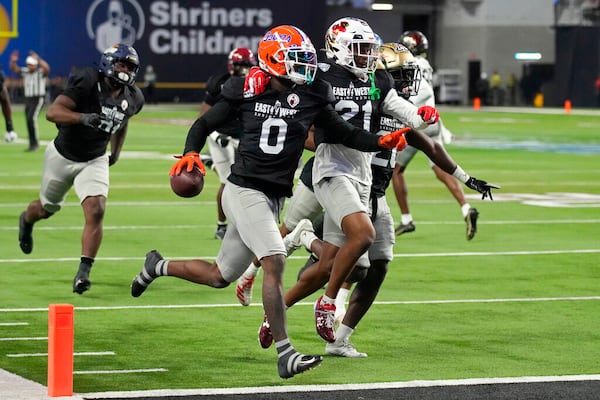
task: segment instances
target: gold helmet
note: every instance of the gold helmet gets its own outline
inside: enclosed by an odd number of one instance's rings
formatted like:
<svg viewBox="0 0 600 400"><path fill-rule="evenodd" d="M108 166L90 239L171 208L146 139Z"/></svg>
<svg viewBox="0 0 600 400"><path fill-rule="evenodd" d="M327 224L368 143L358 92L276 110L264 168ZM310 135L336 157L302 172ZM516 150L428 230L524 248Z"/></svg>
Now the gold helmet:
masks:
<svg viewBox="0 0 600 400"><path fill-rule="evenodd" d="M404 46L398 43L386 43L380 46L380 52L381 56L379 61L378 68L387 70L393 77L396 89L399 95L406 98L417 94L419 89L421 78L421 71L412 53Z"/></svg>

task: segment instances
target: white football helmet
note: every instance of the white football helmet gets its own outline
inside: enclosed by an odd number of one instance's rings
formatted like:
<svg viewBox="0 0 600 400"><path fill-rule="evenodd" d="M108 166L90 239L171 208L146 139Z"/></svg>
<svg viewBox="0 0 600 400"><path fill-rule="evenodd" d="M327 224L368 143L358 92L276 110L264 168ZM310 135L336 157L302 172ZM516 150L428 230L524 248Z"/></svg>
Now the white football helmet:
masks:
<svg viewBox="0 0 600 400"><path fill-rule="evenodd" d="M365 78L367 74L373 72L376 68L377 61L379 56L379 44L375 34L369 25L364 21L360 19L352 17L345 17L334 22L328 29L325 38L326 51L328 56L335 59L336 63L350 69L358 78Z"/></svg>

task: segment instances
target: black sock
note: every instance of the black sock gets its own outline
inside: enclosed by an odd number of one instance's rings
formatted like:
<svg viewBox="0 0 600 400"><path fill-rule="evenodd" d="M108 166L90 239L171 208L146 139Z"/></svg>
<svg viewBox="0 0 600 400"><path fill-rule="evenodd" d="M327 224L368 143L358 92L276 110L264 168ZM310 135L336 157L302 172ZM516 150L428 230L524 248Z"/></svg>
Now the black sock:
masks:
<svg viewBox="0 0 600 400"><path fill-rule="evenodd" d="M82 273L89 274L90 271L94 262L94 259L88 257L82 256L80 260L79 273Z"/></svg>

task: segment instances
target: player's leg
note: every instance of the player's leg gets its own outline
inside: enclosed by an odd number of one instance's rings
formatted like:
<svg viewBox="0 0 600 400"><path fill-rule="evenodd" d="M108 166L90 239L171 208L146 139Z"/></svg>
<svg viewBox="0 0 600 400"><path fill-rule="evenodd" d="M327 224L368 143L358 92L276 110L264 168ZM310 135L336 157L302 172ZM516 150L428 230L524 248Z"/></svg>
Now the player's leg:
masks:
<svg viewBox="0 0 600 400"><path fill-rule="evenodd" d="M400 235L404 233L415 232L415 226L413 222L413 218L410 212L408 200L408 190L404 175L404 173L410 162L418 150L410 145L402 151L397 153L396 158L396 163L392 177L392 184L395 196L401 212L401 221L395 231L396 235Z"/></svg>
<svg viewBox="0 0 600 400"><path fill-rule="evenodd" d="M14 130L12 119L12 109L10 95L3 83L0 86L0 104L3 116L4 116L5 122L6 131L5 136L5 141L12 142L16 140L18 136Z"/></svg>
<svg viewBox="0 0 600 400"><path fill-rule="evenodd" d="M288 202L283 224L279 228L281 236L284 238L284 242L288 255L304 243L306 248L310 249L311 240L314 236L307 236L312 230L312 224L305 219L311 219L322 211L321 205L318 202L313 192L300 181L298 181L294 194ZM236 283L236 296L242 305L248 305L251 303L254 283L261 265L256 257Z"/></svg>
<svg viewBox="0 0 600 400"><path fill-rule="evenodd" d="M333 246L324 245L324 256L331 254L331 247L337 247L331 266L331 272L325 293L317 302L315 309L315 316L317 332L324 340L331 342L335 339L334 328L335 301L338 291L354 267L358 259L369 247L375 238L375 231L367 212L370 187L340 176L318 182L315 186L315 193L319 201L326 210L324 225L324 240Z"/></svg>
<svg viewBox="0 0 600 400"><path fill-rule="evenodd" d="M223 210L222 202L223 190L230 172L231 162L232 164L233 151L229 142L224 146L216 139L221 135L217 132L214 132L208 136L207 141L209 152L213 161L213 168L219 177L220 185L216 198L217 204L217 215L218 219L214 237L218 239L222 240L225 234L227 227L227 218Z"/></svg>
<svg viewBox="0 0 600 400"><path fill-rule="evenodd" d="M477 229L477 221L479 214L478 210L474 208L466 201L463 188L457 179L444 171L436 165L432 164L432 168L438 180L440 180L446 186L461 208L461 212L466 224L466 234L467 240L471 240L475 236Z"/></svg>
<svg viewBox="0 0 600 400"><path fill-rule="evenodd" d="M25 254L31 253L33 248L33 242L32 233L34 224L39 220L48 218L60 210L65 200L67 192L71 187L72 175L77 172L77 166L78 164L66 159L59 154L56 149L52 141L48 146L44 154L44 159L39 198L34 200L30 203L25 211L20 214L19 223L19 243L22 250Z"/></svg>
<svg viewBox="0 0 600 400"><path fill-rule="evenodd" d="M81 294L90 289L91 285L89 275L102 241L103 235L103 223L109 187L108 164L107 156L103 155L87 163L81 163L83 166L76 175L73 181L73 187L80 201L84 216L84 224L81 241L82 245L81 254L81 258L78 270L73 280L73 292Z"/></svg>
<svg viewBox="0 0 600 400"><path fill-rule="evenodd" d="M288 378L321 364L322 357L316 356L304 355L296 351L290 342L287 332L285 305L283 299L283 274L285 267L285 261L286 251L276 222L279 218L279 213L283 206L283 198L277 199L269 198L262 193L255 190L241 188L236 185L228 184L225 191L224 204L226 213L230 216L231 224L237 228L244 243L259 259L264 270L263 285L263 305L266 317L270 324L271 332L278 354L278 371L281 378ZM223 275L230 283L238 278L244 270L243 263L237 274ZM226 257L225 252L221 250L217 262ZM264 218L269 212L274 217L269 220ZM242 262L248 263L251 257ZM228 233L225 242L230 237ZM234 208L241 211L234 212Z"/></svg>
<svg viewBox="0 0 600 400"><path fill-rule="evenodd" d="M370 308L374 301L385 278L388 268L389 261L393 259L393 248L395 240L394 229L394 224L389 207L384 197L378 198L377 213L374 224L377 233L375 241L369 250L370 267L363 270L363 274L357 275L354 280L358 282L351 294L347 312L336 331L336 342L327 344L326 349L327 354L355 358L367 357L367 354L356 350L350 341L350 337L358 324Z"/></svg>

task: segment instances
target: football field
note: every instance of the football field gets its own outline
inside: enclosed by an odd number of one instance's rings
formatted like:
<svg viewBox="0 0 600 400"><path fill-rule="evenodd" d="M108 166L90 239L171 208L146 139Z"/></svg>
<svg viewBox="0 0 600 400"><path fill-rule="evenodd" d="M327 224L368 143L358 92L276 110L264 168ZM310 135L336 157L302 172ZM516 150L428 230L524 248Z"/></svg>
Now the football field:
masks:
<svg viewBox="0 0 600 400"><path fill-rule="evenodd" d="M219 183L214 172L208 171L203 192L193 199L178 198L170 191L168 171L182 149L189 126L197 115L198 105L148 106L132 120L120 161L110 169L111 184L104 226L104 239L91 275L92 289L80 296L72 292L72 280L79 264L83 216L75 194L71 191L61 212L34 225L34 252L25 256L18 247L18 216L39 193L44 144L55 137L56 128L40 115L41 150L27 153L25 118L18 107L13 116L20 141L0 146L0 368L46 386L47 372L48 304L74 304L75 312L74 392L101 399L103 392L183 393L258 387L312 387L318 385L386 384L404 382L542 377L600 381L600 111L565 114L562 110L441 108L443 120L455 137L445 148L470 175L501 185L491 202L465 187L469 202L480 211L476 238L467 242L460 208L430 169L424 155L418 154L407 169L410 206L417 231L397 237L390 271L374 305L351 338L356 348L370 355L365 359L346 359L327 356L320 367L285 381L278 377L274 347L264 351L257 342L257 330L262 320L261 291L262 275L257 279L252 306L242 308L235 296L235 286L218 290L167 277L156 280L140 298L131 298L129 284L142 267L146 252L156 248L168 259L215 258L221 242L213 238L216 223L216 193ZM325 344L315 333L312 305L319 292L287 311L291 343L302 353L325 354ZM290 288L309 254L300 249L287 261L285 283ZM388 201L397 222L400 215L392 190L388 190Z"/></svg>

